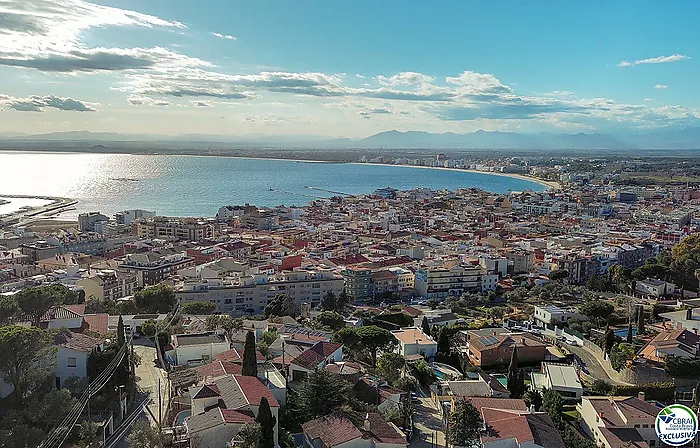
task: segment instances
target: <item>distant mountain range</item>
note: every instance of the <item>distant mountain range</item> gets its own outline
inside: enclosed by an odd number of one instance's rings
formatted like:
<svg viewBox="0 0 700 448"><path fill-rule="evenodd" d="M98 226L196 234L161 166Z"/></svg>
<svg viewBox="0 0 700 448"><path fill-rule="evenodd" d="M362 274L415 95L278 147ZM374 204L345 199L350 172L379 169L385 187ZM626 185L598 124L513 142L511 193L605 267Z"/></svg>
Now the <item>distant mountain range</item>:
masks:
<svg viewBox="0 0 700 448"><path fill-rule="evenodd" d="M333 139L316 135L272 135L256 134L237 137L196 134L174 135L140 135L99 132L77 131L30 135L0 134L0 139L3 143L39 141L84 142L157 142L239 144L249 146L282 146L320 148L367 148L454 149L575 149L579 150L594 149L700 149L700 128L663 128L661 129L614 133L581 133L571 134L539 133L535 134L479 131L465 134L451 133L434 133L419 131L402 132L394 130L381 132L362 139L354 140L345 138Z"/></svg>

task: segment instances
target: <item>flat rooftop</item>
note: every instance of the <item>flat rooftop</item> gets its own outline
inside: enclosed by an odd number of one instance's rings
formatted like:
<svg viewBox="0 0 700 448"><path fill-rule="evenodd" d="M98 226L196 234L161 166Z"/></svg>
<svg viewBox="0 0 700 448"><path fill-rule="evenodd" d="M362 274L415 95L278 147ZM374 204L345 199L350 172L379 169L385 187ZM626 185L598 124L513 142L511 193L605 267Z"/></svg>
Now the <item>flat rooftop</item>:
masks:
<svg viewBox="0 0 700 448"><path fill-rule="evenodd" d="M175 346L185 346L200 345L226 342L226 338L222 335L218 335L212 332L210 333L184 334L175 335Z"/></svg>

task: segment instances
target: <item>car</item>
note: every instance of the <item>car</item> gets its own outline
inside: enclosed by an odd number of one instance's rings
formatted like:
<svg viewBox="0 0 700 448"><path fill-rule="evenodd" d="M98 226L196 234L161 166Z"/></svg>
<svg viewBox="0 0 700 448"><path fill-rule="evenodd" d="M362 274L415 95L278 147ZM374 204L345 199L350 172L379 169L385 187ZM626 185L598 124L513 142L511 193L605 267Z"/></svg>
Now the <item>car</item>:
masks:
<svg viewBox="0 0 700 448"><path fill-rule="evenodd" d="M133 335L133 339L139 339L141 338L141 334L139 332L135 332Z"/></svg>

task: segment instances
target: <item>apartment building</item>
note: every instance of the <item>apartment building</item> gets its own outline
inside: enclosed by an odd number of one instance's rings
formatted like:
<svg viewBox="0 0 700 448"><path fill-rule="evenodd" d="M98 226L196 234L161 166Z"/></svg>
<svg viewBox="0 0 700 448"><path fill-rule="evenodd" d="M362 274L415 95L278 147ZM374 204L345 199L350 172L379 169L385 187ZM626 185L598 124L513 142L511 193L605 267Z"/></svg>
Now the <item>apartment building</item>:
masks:
<svg viewBox="0 0 700 448"><path fill-rule="evenodd" d="M81 286L85 293L86 298L94 297L100 300L115 300L132 295L135 289L138 285L137 276L134 274L121 272L113 270L99 270L96 274L76 281L76 285Z"/></svg>
<svg viewBox="0 0 700 448"><path fill-rule="evenodd" d="M214 233L214 226L211 222L195 218L185 218L153 217L155 218L136 220L133 224L133 233L142 238L159 238L172 240L199 241L204 239L213 237Z"/></svg>
<svg viewBox="0 0 700 448"><path fill-rule="evenodd" d="M343 278L328 270L304 270L272 275L257 275L226 279L199 279L189 280L176 285L175 292L177 299L182 304L195 301L206 301L216 304L221 312L231 313L235 315L258 314L263 312L266 304L278 295L283 294L294 299L297 305L304 303L309 303L315 306L320 304L324 295L331 291L337 296L343 291L344 285Z"/></svg>
<svg viewBox="0 0 700 448"><path fill-rule="evenodd" d="M174 274L179 270L194 266L195 260L183 254L161 255L147 252L127 255L120 266L121 269L136 274L138 285L140 287L155 285Z"/></svg>
<svg viewBox="0 0 700 448"><path fill-rule="evenodd" d="M374 297L372 270L358 267L348 267L340 273L344 279L346 292L353 302L358 302L370 300Z"/></svg>
<svg viewBox="0 0 700 448"><path fill-rule="evenodd" d="M465 292L481 292L481 268L472 266L457 265L450 268L445 267L429 268L421 268L416 272L415 281L415 287L419 294L427 299L444 299L449 296L459 296Z"/></svg>

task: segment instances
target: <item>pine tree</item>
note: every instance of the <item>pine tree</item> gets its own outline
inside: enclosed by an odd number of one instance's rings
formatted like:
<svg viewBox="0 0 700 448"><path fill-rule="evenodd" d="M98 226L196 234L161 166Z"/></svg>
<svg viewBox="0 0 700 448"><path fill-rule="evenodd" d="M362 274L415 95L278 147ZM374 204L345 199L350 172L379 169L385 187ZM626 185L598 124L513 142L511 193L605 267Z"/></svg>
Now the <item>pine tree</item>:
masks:
<svg viewBox="0 0 700 448"><path fill-rule="evenodd" d="M256 421L260 426L260 441L259 448L274 448L275 444L274 439L274 430L276 421L271 412L270 406L266 397L262 397L260 401L258 413Z"/></svg>
<svg viewBox="0 0 700 448"><path fill-rule="evenodd" d="M517 345L514 345L508 370L508 379L507 383L511 398L521 398L525 391L524 372L520 369L518 369L518 352Z"/></svg>
<svg viewBox="0 0 700 448"><path fill-rule="evenodd" d="M119 347L123 346L125 342L125 332L123 320L122 316L120 315L119 317L117 329L117 338Z"/></svg>
<svg viewBox="0 0 700 448"><path fill-rule="evenodd" d="M430 336L431 331L430 330L430 326L427 317L424 316L421 323L421 327L422 331L426 336Z"/></svg>
<svg viewBox="0 0 700 448"><path fill-rule="evenodd" d="M255 336L252 331L248 331L246 335L242 365L242 375L247 376L257 376L257 358L256 351Z"/></svg>
<svg viewBox="0 0 700 448"><path fill-rule="evenodd" d="M463 399L457 402L449 417L449 430L447 434L447 439L450 444L461 446L473 446L478 444L480 437L483 421L480 413L470 401Z"/></svg>

